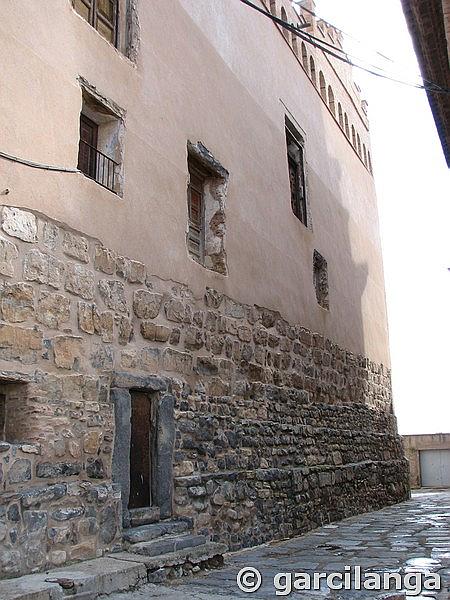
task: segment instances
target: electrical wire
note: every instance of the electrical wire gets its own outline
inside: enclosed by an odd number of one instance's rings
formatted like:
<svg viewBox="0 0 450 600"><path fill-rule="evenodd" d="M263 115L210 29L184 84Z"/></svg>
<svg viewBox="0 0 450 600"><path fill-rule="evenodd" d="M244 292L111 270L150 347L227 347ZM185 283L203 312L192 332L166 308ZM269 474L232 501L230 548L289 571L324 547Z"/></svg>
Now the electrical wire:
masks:
<svg viewBox="0 0 450 600"><path fill-rule="evenodd" d="M365 43L346 32L341 29L318 15L313 11L302 5L303 0L291 0L291 2L301 10L311 15L317 19L325 23L327 26L332 28L339 32L346 37L367 48L384 59L392 63L397 62L374 48L369 48Z"/></svg>
<svg viewBox="0 0 450 600"><path fill-rule="evenodd" d="M344 31L335 25L324 19L308 8L302 5L303 0L291 0L294 6L320 20L330 27L341 33L345 37L355 42L367 50L379 56L383 59L395 65L399 63L398 62L372 47L370 47L364 42ZM423 81L433 87L437 85L421 76L418 75ZM369 65L382 71L383 69L375 65ZM445 89L439 86L437 88Z"/></svg>
<svg viewBox="0 0 450 600"><path fill-rule="evenodd" d="M80 173L79 169L73 169L49 165L35 162L20 158L0 151L0 158L25 165L33 168L52 171L70 173Z"/></svg>
<svg viewBox="0 0 450 600"><path fill-rule="evenodd" d="M386 79L403 85L436 93L450 94L450 89L443 88L435 83L429 85L417 84L405 81L401 79L395 78L383 72L378 72L356 63L348 59L348 55L342 56L335 52L339 50L334 46L323 41L302 29L279 18L267 11L255 5L249 0L238 0L242 3L250 7L296 35L303 40L333 57L354 67L380 78ZM328 46L334 49L332 51L323 46ZM381 71L377 66L376 68Z"/></svg>

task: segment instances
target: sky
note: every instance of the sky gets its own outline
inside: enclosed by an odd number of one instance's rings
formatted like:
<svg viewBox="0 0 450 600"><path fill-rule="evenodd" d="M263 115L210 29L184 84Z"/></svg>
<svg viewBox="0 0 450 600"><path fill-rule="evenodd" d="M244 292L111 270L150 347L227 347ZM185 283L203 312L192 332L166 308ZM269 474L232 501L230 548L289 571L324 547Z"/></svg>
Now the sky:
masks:
<svg viewBox="0 0 450 600"><path fill-rule="evenodd" d="M363 90L363 96L368 100L374 168L378 199L384 263L391 352L394 403L400 434L408 434L450 432L450 270L450 172L447 168L430 108L424 91L389 82L355 70L355 80ZM418 66L399 0L316 0L316 13L363 43L350 42L347 51L380 64L401 77L417 82ZM393 59L396 63L383 62L367 48L374 49Z"/></svg>

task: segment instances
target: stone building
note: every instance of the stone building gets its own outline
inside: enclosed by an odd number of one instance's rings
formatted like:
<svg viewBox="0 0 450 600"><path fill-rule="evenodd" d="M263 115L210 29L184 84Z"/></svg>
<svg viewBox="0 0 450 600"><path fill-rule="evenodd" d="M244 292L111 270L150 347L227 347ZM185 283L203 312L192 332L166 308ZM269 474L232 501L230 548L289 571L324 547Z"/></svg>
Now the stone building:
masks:
<svg viewBox="0 0 450 600"><path fill-rule="evenodd" d="M441 142L447 164L450 168L450 96L448 92L450 88L450 0L402 0L403 9L407 23L413 42L423 79L428 85L427 95ZM431 89L433 84L441 88L441 91L435 91Z"/></svg>
<svg viewBox="0 0 450 600"><path fill-rule="evenodd" d="M214 563L227 547L232 550L304 532L321 524L406 499L409 493L408 476L392 404L383 273L367 111L349 67L238 0L45 0L3 0L0 37L2 59L0 172L1 216L0 247L1 298L0 355L0 571L3 578L119 551L146 557L148 568ZM340 33L314 17L312 1L298 14L287 1L254 2L257 6L293 23L340 52Z"/></svg>

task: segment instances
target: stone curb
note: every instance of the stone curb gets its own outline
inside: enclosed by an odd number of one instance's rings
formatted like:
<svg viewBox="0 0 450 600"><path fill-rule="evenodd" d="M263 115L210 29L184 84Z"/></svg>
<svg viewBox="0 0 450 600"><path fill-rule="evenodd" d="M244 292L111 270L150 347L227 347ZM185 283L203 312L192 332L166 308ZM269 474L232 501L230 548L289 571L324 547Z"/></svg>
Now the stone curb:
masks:
<svg viewBox="0 0 450 600"><path fill-rule="evenodd" d="M122 561L114 558L101 558L54 570L44 573L29 575L13 579L0 581L0 600L63 600L67 598L74 600L95 600L99 595L125 591L142 586L147 582L147 571L145 565L137 562Z"/></svg>

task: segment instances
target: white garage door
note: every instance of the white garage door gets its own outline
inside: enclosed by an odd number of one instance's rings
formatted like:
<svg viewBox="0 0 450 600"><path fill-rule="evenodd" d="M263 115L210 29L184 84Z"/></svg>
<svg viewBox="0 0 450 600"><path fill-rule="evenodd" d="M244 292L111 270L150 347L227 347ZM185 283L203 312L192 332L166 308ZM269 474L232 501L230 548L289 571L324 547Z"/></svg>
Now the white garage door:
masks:
<svg viewBox="0 0 450 600"><path fill-rule="evenodd" d="M450 449L444 450L424 450L420 451L420 460L422 487L439 488L450 488Z"/></svg>

